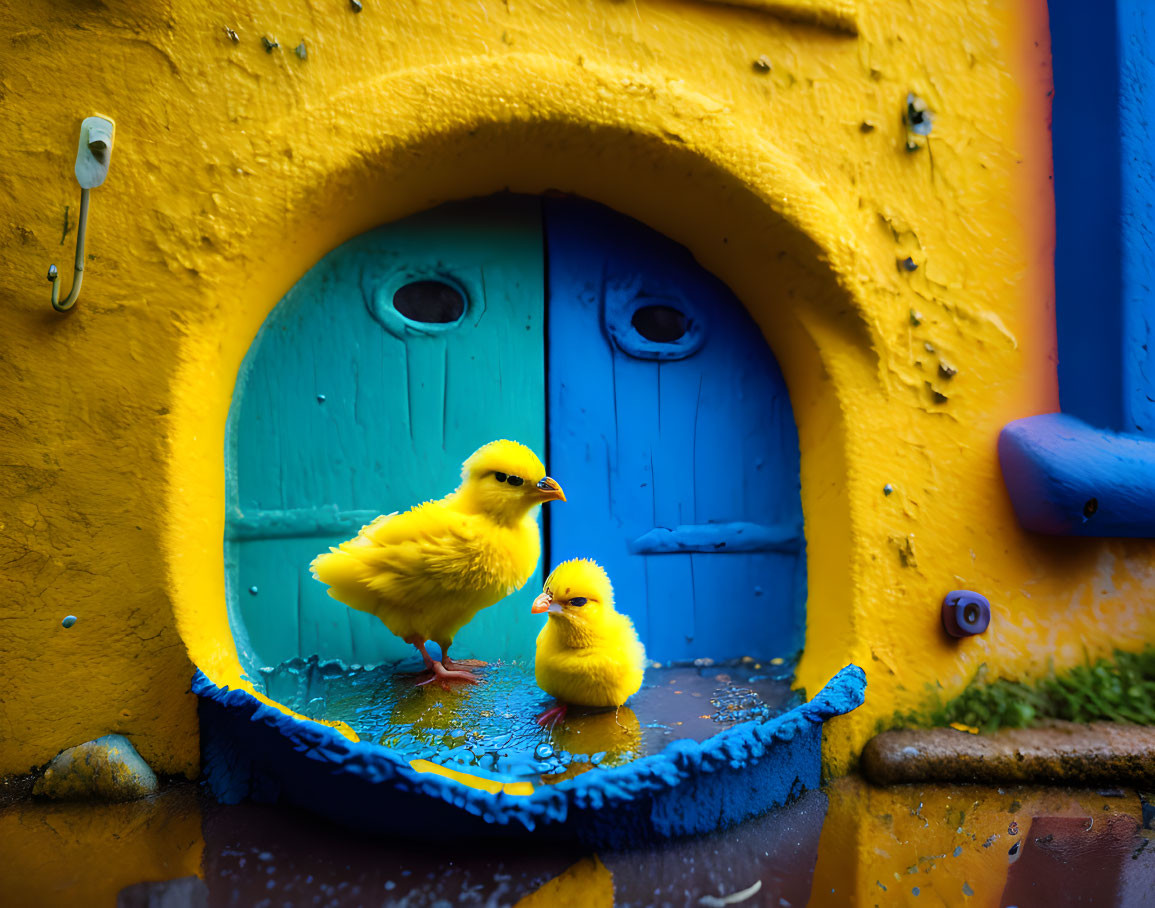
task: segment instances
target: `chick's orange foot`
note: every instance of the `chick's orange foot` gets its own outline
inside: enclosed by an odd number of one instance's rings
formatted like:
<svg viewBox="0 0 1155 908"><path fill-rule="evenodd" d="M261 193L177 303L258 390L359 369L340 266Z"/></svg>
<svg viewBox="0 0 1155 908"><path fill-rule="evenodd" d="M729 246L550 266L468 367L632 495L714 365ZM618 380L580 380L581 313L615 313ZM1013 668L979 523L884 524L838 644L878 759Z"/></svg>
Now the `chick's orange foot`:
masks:
<svg viewBox="0 0 1155 908"><path fill-rule="evenodd" d="M468 671L447 669L440 661L433 661L430 670L432 675L416 682L416 686L424 686L436 682L445 690L450 690L450 682L459 682L473 684L482 683L480 678Z"/></svg>
<svg viewBox="0 0 1155 908"><path fill-rule="evenodd" d="M540 714L536 719L537 724L547 728L551 728L556 725L564 719L567 713L568 708L565 703L559 703Z"/></svg>
<svg viewBox="0 0 1155 908"><path fill-rule="evenodd" d="M481 660L468 659L456 660L446 656L441 660L444 667L449 670L465 669L482 667L486 667L490 664Z"/></svg>

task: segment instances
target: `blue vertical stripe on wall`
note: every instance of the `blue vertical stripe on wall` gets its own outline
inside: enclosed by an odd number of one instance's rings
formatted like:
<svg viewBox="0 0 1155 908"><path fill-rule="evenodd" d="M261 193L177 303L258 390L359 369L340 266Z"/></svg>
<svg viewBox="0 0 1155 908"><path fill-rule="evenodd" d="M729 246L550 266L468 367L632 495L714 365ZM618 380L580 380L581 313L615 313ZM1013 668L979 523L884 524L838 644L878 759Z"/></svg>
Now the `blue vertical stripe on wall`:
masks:
<svg viewBox="0 0 1155 908"><path fill-rule="evenodd" d="M1116 0L1089 4L1067 0L1049 0L1054 79L1052 127L1056 208L1056 242L1055 269L1061 409L1096 426L1117 429L1124 428L1124 339L1121 219L1121 138L1132 127L1120 113Z"/></svg>
<svg viewBox="0 0 1155 908"><path fill-rule="evenodd" d="M619 609L633 617L652 659L791 657L801 648L804 628L805 582L797 435L789 399L780 372L756 324L724 285L697 265L687 251L636 222L591 203L560 199L545 201L549 312L548 356L551 469L565 485L570 502L550 515L552 562L584 555L604 563L614 584ZM684 336L666 343L647 339L634 327L634 313L652 305L680 310L689 320Z"/></svg>
<svg viewBox="0 0 1155 908"><path fill-rule="evenodd" d="M1117 0L1119 79L1119 133L1122 145L1121 167L1122 307L1122 387L1123 431L1155 435L1155 247L1155 11L1150 0Z"/></svg>
<svg viewBox="0 0 1155 908"><path fill-rule="evenodd" d="M448 493L459 483L461 461L480 445L499 437L515 438L544 452L544 283L540 207L536 199L504 197L447 206L365 233L329 253L301 279L268 316L242 366L230 414L226 453L227 477L226 562L230 617L244 664L250 669L313 653L361 664L405 657L413 652L373 617L332 600L307 569L314 555L355 534L370 519ZM459 657L475 649L489 658L524 658L531 653L538 623L528 610L541 581L538 573L519 594L482 612L458 637ZM467 297L467 310L457 325L416 324L392 307L393 292L408 282L431 279L447 282Z"/></svg>
<svg viewBox="0 0 1155 908"><path fill-rule="evenodd" d="M1155 167L1152 162L1155 68L1155 33L1151 0L1106 0L1094 5L1054 0L1049 4L1054 78L1052 129L1056 207L1056 307L1061 413L1029 416L1010 423L1000 432L999 453L1005 481L1020 522L1033 531L1062 535L1151 537L1155 532L1148 492L1155 439L1137 437L1155 432L1155 361L1152 350L1155 303L1155 248L1152 221L1155 211Z"/></svg>

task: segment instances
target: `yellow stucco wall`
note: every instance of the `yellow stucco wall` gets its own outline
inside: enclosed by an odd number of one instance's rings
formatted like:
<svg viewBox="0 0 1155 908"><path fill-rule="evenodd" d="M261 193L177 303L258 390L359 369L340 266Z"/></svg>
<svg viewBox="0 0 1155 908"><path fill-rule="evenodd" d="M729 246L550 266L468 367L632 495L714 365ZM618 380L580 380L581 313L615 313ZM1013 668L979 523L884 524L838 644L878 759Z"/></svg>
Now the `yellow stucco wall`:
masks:
<svg viewBox="0 0 1155 908"><path fill-rule="evenodd" d="M0 418L0 563L0 773L24 772L68 746L110 731L127 734L158 771L196 772L196 704L187 690L195 661L218 683L244 687L226 625L222 555L225 418L241 358L272 305L328 250L367 229L445 201L499 191L569 190L607 204L684 243L746 303L762 326L789 384L800 432L810 591L802 682L812 691L850 660L868 670L867 705L829 727L828 753L840 768L884 716L921 698L929 681L956 691L984 660L1007 673L1029 673L1155 638L1151 542L1038 539L1019 531L1001 483L994 441L1007 420L1056 408L1047 112L1050 68L1043 1L785 0L750 9L684 0L485 0L369 2L359 15L344 1L225 4L215 0L121 0L97 6L0 0L0 87L4 140L0 145ZM45 267L55 260L69 286L73 233L60 244L66 204L74 223L79 193L72 172L79 119L99 112L117 121L110 178L93 195L85 285L75 312L61 317L49 308ZM943 637L937 613L943 593L958 586L982 591L995 604L986 635L957 644ZM926 99L936 118L927 147L908 153L901 115L908 90Z"/></svg>

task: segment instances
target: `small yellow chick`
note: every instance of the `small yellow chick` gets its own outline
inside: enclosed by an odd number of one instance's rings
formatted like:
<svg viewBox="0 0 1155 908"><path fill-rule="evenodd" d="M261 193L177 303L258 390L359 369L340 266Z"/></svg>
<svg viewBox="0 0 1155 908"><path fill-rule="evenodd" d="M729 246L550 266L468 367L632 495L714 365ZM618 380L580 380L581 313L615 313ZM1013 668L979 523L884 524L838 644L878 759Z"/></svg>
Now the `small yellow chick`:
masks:
<svg viewBox="0 0 1155 908"><path fill-rule="evenodd" d="M537 638L535 672L538 686L560 703L537 718L541 725L551 725L564 717L567 706L618 707L641 688L644 670L644 651L630 619L615 610L611 583L603 568L591 560L577 559L560 563L546 580L544 592L533 602L532 613L548 613L548 621Z"/></svg>
<svg viewBox="0 0 1155 908"><path fill-rule="evenodd" d="M318 556L311 564L313 577L329 586L328 595L349 606L376 615L392 633L418 649L433 676L419 683L458 681L477 683L477 677L450 661L448 651L457 632L482 609L491 606L524 585L537 566L541 546L535 508L545 502L566 499L559 483L547 476L539 458L527 446L501 439L481 447L464 462L460 487L444 498L420 504L403 513L383 515L361 529L357 536ZM433 661L424 645L430 639L442 648L442 662Z"/></svg>

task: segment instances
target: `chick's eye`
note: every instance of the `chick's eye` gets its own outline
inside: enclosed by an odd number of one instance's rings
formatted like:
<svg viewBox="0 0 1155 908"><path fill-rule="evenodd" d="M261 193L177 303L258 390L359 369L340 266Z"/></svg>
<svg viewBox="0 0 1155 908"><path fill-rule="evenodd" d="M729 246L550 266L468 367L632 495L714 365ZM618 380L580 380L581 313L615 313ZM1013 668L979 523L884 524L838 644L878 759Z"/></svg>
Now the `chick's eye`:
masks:
<svg viewBox="0 0 1155 908"><path fill-rule="evenodd" d="M512 486L517 487L523 485L524 481L523 477L515 476L508 476L508 483Z"/></svg>
<svg viewBox="0 0 1155 908"><path fill-rule="evenodd" d="M494 472L494 478L499 482L506 482L508 477L507 478L507 474L500 472Z"/></svg>
<svg viewBox="0 0 1155 908"><path fill-rule="evenodd" d="M589 600L585 597L575 597L569 601L569 604L576 607L581 607L586 605Z"/></svg>

